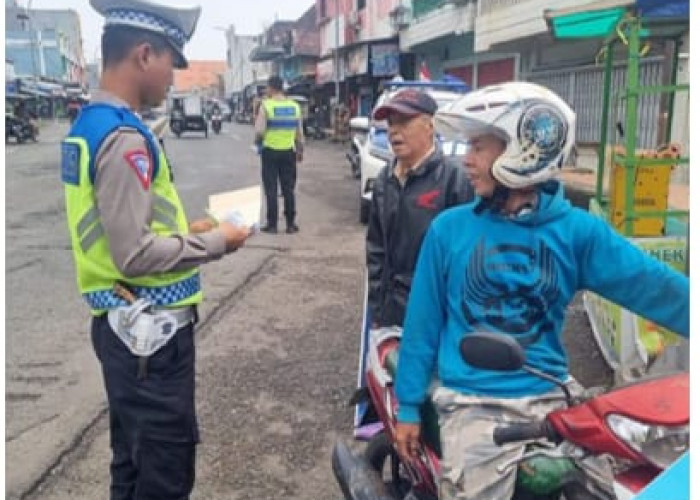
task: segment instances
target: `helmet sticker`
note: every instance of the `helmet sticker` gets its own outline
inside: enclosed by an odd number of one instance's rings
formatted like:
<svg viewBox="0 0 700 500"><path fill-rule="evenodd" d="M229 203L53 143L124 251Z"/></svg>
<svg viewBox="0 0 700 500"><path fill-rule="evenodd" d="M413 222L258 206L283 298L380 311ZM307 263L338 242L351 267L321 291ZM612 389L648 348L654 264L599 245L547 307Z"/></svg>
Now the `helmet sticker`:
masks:
<svg viewBox="0 0 700 500"><path fill-rule="evenodd" d="M525 109L518 124L518 139L522 146L535 144L539 152L539 163L547 163L557 157L561 152L566 140L567 132L567 124L559 111L547 104L535 102Z"/></svg>

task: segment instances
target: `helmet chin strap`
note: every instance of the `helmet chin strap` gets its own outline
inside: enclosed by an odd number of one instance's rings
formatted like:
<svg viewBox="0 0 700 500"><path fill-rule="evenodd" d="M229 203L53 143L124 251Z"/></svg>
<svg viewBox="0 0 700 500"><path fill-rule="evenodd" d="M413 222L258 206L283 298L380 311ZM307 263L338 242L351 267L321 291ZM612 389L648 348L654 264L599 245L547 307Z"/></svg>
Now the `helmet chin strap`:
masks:
<svg viewBox="0 0 700 500"><path fill-rule="evenodd" d="M482 197L479 203L475 208L475 213L478 215L487 210L491 211L493 213L501 213L505 207L507 201L509 197L511 190L496 180L494 191L489 198ZM492 180L495 179L491 173Z"/></svg>
<svg viewBox="0 0 700 500"><path fill-rule="evenodd" d="M524 200L523 203L514 210L508 210L506 214L506 205L513 191L512 189L507 187L496 181L496 185L491 196L487 198L483 198L475 208L475 213L478 215L488 210L495 214L505 214L512 217L521 215L525 213L530 212L536 207L537 203L536 193L534 200Z"/></svg>

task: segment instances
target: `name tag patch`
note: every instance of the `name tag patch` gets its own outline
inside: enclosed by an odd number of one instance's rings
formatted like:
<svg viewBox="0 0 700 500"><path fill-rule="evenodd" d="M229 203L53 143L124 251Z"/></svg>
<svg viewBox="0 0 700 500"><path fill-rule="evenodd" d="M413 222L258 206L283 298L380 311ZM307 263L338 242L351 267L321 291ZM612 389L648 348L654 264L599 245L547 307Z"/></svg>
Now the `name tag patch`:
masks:
<svg viewBox="0 0 700 500"><path fill-rule="evenodd" d="M61 178L64 183L75 185L79 185L80 179L80 148L78 144L64 142L61 146Z"/></svg>

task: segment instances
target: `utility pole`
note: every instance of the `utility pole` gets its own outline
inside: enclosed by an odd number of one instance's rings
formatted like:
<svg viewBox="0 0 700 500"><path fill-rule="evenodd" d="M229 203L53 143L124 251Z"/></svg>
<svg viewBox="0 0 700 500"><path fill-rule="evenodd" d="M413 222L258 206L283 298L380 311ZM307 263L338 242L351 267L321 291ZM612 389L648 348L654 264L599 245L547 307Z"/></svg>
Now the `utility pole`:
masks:
<svg viewBox="0 0 700 500"><path fill-rule="evenodd" d="M340 72L339 63L339 21L340 17L339 4L339 0L335 0L335 38L334 61L334 73L335 93L335 97L336 105L340 104L339 96L340 98L339 83Z"/></svg>

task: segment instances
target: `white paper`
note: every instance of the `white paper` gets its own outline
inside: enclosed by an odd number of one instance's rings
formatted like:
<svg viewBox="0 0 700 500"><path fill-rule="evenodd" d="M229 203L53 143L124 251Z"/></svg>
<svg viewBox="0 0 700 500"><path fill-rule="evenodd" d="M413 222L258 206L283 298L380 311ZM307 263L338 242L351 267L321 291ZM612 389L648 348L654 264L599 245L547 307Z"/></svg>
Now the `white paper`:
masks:
<svg viewBox="0 0 700 500"><path fill-rule="evenodd" d="M258 184L252 187L210 195L209 198L209 206L207 210L210 216L220 222L225 221L251 228L259 227L262 198L261 193L261 188Z"/></svg>

